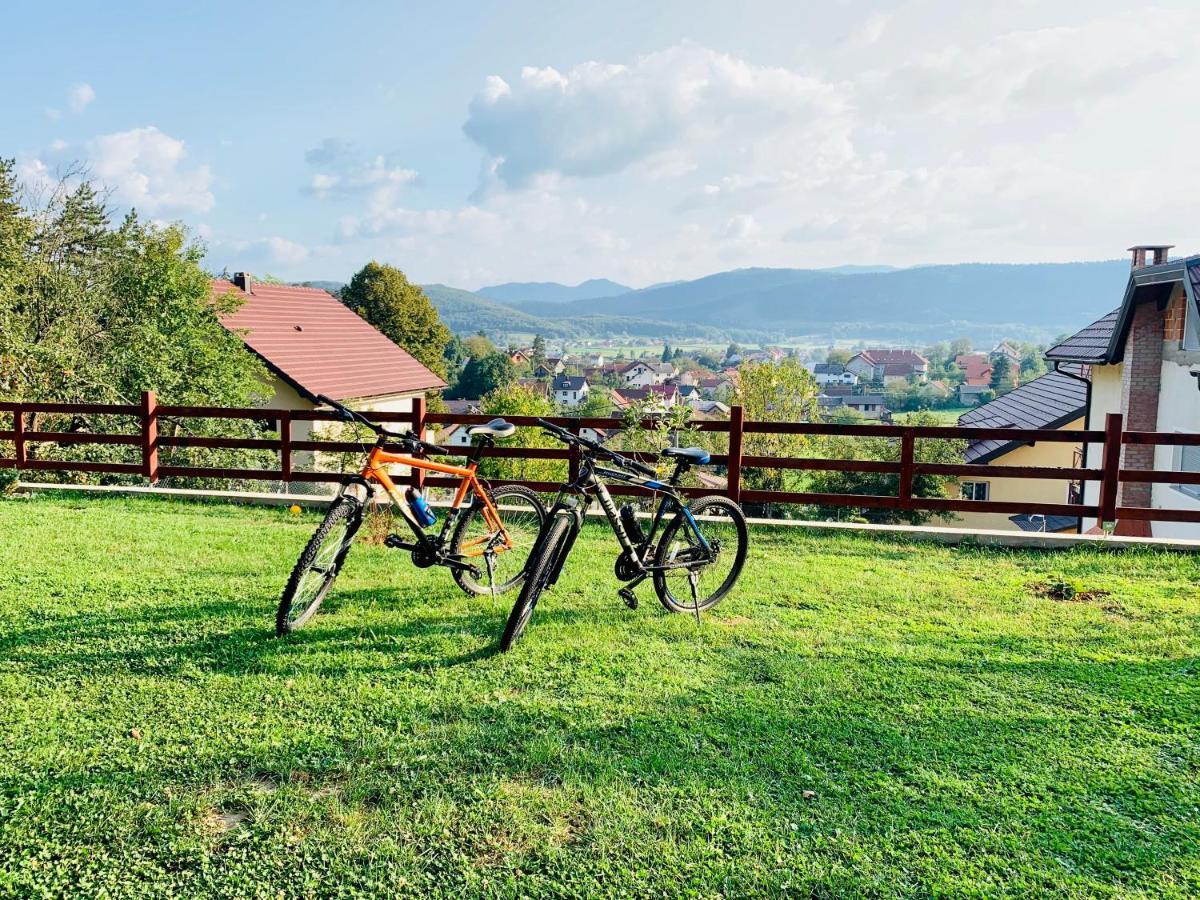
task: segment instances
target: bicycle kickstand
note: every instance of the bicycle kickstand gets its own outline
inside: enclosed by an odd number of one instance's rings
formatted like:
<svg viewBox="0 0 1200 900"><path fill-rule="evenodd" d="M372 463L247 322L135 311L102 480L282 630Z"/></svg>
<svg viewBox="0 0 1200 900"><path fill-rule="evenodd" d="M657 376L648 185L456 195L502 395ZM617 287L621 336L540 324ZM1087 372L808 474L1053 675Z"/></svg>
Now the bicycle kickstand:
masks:
<svg viewBox="0 0 1200 900"><path fill-rule="evenodd" d="M701 616L698 599L697 592L696 575L694 571L689 570L688 575L689 584L693 601L693 606L697 623L699 626L701 623Z"/></svg>
<svg viewBox="0 0 1200 900"><path fill-rule="evenodd" d="M485 552L485 561L488 574L491 596L494 605L497 598L494 571L494 555L490 552Z"/></svg>

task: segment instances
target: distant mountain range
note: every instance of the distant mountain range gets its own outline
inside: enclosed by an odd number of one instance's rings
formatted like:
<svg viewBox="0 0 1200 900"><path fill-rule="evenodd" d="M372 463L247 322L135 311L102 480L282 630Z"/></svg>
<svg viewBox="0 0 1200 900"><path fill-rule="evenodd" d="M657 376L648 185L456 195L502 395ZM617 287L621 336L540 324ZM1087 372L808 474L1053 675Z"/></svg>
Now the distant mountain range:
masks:
<svg viewBox="0 0 1200 900"><path fill-rule="evenodd" d="M483 329L496 340L539 333L554 339L635 336L763 341L851 339L918 342L966 336L980 342L1008 338L1044 341L1093 321L1119 303L1128 275L1128 262L1116 261L1051 264L966 264L914 267L844 266L833 269L748 268L722 272L694 280L665 283L637 290L600 278L571 287L555 283L507 283L473 292L436 284L423 286L449 327L464 335ZM328 289L341 286L336 282L307 282Z"/></svg>
<svg viewBox="0 0 1200 900"><path fill-rule="evenodd" d="M553 303L587 300L615 296L630 292L632 288L607 279L591 279L574 286L568 286L553 282L543 282L507 283L477 289L476 294L508 304L528 302Z"/></svg>
<svg viewBox="0 0 1200 900"><path fill-rule="evenodd" d="M982 341L1002 337L1045 341L1096 319L1118 303L1128 276L1128 262L1117 261L1052 264L961 264L894 269L879 267L844 267L834 270L749 268L718 273L695 280L625 292L612 297L553 304L526 302L512 304L520 311L538 316L602 315L608 317L632 316L656 321L689 322L733 333L761 333L779 341L785 338L854 338L888 340L926 340L963 335Z"/></svg>

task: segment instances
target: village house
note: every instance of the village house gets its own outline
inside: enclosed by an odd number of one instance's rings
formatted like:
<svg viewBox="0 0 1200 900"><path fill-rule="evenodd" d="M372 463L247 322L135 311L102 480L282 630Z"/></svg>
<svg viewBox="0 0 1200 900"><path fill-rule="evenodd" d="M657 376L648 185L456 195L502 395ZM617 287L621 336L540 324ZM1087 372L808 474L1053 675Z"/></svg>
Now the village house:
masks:
<svg viewBox="0 0 1200 900"><path fill-rule="evenodd" d="M1019 366L1022 360L1021 351L1010 342L1006 340L999 343L994 347L989 355L992 359L998 356L1006 356L1014 366Z"/></svg>
<svg viewBox="0 0 1200 900"><path fill-rule="evenodd" d="M858 353L847 362L845 367L864 382L887 385L905 382L911 380L922 382L927 378L929 363L925 357L913 350L869 349Z"/></svg>
<svg viewBox="0 0 1200 900"><path fill-rule="evenodd" d="M959 417L958 424L963 427L1083 430L1087 406L1088 383L1079 366L1073 366L1041 376ZM964 461L969 464L1067 468L1079 468L1082 454L1082 443L1039 441L969 440ZM962 499L984 501L1046 503L1060 504L1080 502L1081 490L1078 482L1053 479L971 476L959 482ZM970 512L958 514L959 525L970 528L1035 531L1077 531L1080 523L1077 517Z"/></svg>
<svg viewBox="0 0 1200 900"><path fill-rule="evenodd" d="M231 280L217 279L211 283L215 295L233 294L242 302L238 309L221 317L221 324L243 340L248 349L260 357L269 372L271 396L264 405L270 409L310 410L321 407L317 398L322 394L361 411L411 412L414 398L445 387L444 381L329 293L313 288L254 282L250 273L236 273ZM300 420L291 423L292 440L309 440L324 423ZM296 453L297 468L312 463L311 454Z"/></svg>
<svg viewBox="0 0 1200 900"><path fill-rule="evenodd" d="M964 383L973 386L990 386L994 368L989 357L981 353L958 354L954 362L964 375Z"/></svg>
<svg viewBox="0 0 1200 900"><path fill-rule="evenodd" d="M1091 385L1085 422L1088 429L1103 429L1106 413L1121 412L1126 431L1200 433L1200 255L1168 261L1168 245L1141 245L1131 248L1133 263L1121 306L1046 352L1046 359L1057 365L1072 363L1090 367ZM1118 500L1120 506L1200 511L1200 447L1127 444L1122 450L1121 469L1176 471L1183 475L1179 483L1156 484L1122 481ZM1117 523L1118 534L1181 538L1200 538L1200 524L1177 522L1144 522L1126 519ZM1083 466L1099 467L1102 448L1096 445L1085 445ZM1098 503L1099 483L1087 482L1083 502ZM1097 528L1095 519L1085 518L1081 526L1085 532ZM1153 254L1153 264L1146 265L1147 252Z"/></svg>
<svg viewBox="0 0 1200 900"><path fill-rule="evenodd" d="M551 387L551 397L557 403L566 407L576 407L586 402L590 389L587 379L583 376L564 375L556 376Z"/></svg>
<svg viewBox="0 0 1200 900"><path fill-rule="evenodd" d="M618 409L626 408L634 403L644 403L650 412L663 411L674 406L680 402L678 388L672 384L665 384L634 388L621 388L614 391L617 396L616 405Z"/></svg>
<svg viewBox="0 0 1200 900"><path fill-rule="evenodd" d="M736 384L732 377L723 374L718 376L698 379L698 386L704 398L728 402L735 390Z"/></svg>
<svg viewBox="0 0 1200 900"><path fill-rule="evenodd" d="M641 360L633 360L618 370L624 386L639 388L663 384L678 375L678 369L672 364Z"/></svg>
<svg viewBox="0 0 1200 900"><path fill-rule="evenodd" d="M822 386L832 384L854 385L858 383L859 377L840 363L826 363L816 363L811 370L817 384Z"/></svg>
<svg viewBox="0 0 1200 900"><path fill-rule="evenodd" d="M891 421L891 411L886 407L885 397L880 394L839 394L832 395L824 393L817 396L818 405L824 413L841 408L846 408L854 410L862 414L864 418L871 420Z"/></svg>
<svg viewBox="0 0 1200 900"><path fill-rule="evenodd" d="M957 393L958 401L961 406L970 406L978 404L982 400L982 395L991 391L990 385L972 385L964 382L957 386Z"/></svg>
<svg viewBox="0 0 1200 900"><path fill-rule="evenodd" d="M546 357L544 361L533 368L532 374L536 378L546 378L555 376L563 373L565 366L562 358L558 357Z"/></svg>

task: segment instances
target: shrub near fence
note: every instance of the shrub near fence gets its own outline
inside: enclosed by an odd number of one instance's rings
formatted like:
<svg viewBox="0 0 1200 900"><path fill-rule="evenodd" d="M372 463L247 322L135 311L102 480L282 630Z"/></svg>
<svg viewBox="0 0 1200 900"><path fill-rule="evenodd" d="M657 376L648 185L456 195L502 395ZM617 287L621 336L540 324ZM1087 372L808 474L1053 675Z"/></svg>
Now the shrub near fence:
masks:
<svg viewBox="0 0 1200 900"><path fill-rule="evenodd" d="M1121 414L1108 414L1103 430L1074 431L938 426L849 425L746 421L741 407L734 406L728 421L697 421L688 427L728 435L728 453L712 455L712 462L727 469L727 495L736 502L802 504L859 508L1079 516L1109 522L1122 519L1200 523L1200 511L1119 506L1118 499L1121 482L1200 484L1200 473L1121 468L1121 448L1126 445L1200 446L1200 434L1125 431ZM319 410L288 410L158 405L154 393L146 393L138 405L34 403L0 403L0 416L8 415L0 420L0 443L11 446L11 456L0 457L0 467L26 471L85 472L139 477L153 484L164 478L255 480L290 483L340 483L347 477L340 472L300 471L293 466L295 452L359 453L362 445L356 441L292 440L291 424L296 421L335 421L333 413ZM1043 441L1097 444L1103 447L1101 466L1068 468L924 463L913 460L916 440L963 440ZM914 496L913 481L917 474L959 477L1026 478L1100 482L1098 503L1000 502ZM868 436L896 438L901 448L899 461L755 456L742 453L745 434L770 434ZM887 473L898 477L895 495L836 494L744 489L742 471L753 468ZM267 451L277 455L278 468L227 468L164 464L159 457L172 447ZM161 435L160 422L190 419L270 420L278 424L279 438L262 438ZM26 418L37 413L56 415L113 415L130 417L139 423L135 434L27 431ZM93 462L46 458L29 454L30 446L90 444L124 445L136 449L136 462ZM489 420L487 416L427 412L423 400L415 399L412 412L371 412L378 422L404 424L421 432L429 425L476 424ZM578 473L579 457L576 449L495 447L485 453L494 457L567 460L570 475ZM552 421L576 432L584 428L613 429L614 419L557 417ZM412 484L434 487L453 487L453 481L414 470L409 477ZM518 481L536 490L550 491L558 488L555 482ZM534 417L512 416L507 418L518 426L537 427ZM614 494L646 493L630 486L613 485ZM692 495L713 493L709 488L685 488ZM643 460L653 461L653 453L632 453ZM647 419L641 427L656 427Z"/></svg>

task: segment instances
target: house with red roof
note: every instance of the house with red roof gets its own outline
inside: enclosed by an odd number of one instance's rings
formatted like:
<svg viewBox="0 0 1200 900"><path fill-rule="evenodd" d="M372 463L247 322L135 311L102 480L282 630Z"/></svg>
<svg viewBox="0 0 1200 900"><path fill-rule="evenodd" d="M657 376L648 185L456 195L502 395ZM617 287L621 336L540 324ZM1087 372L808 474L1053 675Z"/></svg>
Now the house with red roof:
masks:
<svg viewBox="0 0 1200 900"><path fill-rule="evenodd" d="M272 395L265 406L276 409L310 410L319 407L317 396L324 395L357 409L396 412L411 411L413 399L446 386L443 380L333 296L321 289L255 282L249 273L236 273L231 280L217 279L211 283L215 295L235 294L242 304L234 311L220 317L221 324L241 338L249 350L259 356L271 374ZM304 440L311 434L313 422L293 422L293 439Z"/></svg>
<svg viewBox="0 0 1200 900"><path fill-rule="evenodd" d="M989 357L982 353L968 353L958 355L955 360L956 365L963 372L965 384L975 386L990 386L994 368Z"/></svg>

